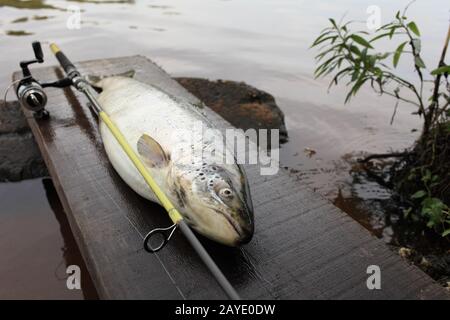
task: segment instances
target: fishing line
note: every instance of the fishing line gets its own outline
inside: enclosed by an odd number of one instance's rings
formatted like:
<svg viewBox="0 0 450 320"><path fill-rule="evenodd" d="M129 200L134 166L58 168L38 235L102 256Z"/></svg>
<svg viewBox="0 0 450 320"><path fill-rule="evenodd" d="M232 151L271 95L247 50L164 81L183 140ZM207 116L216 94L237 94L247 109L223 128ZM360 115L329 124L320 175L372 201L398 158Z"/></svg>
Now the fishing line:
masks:
<svg viewBox="0 0 450 320"><path fill-rule="evenodd" d="M12 82L6 89L4 93L4 100L3 98L4 103L4 107L8 106L7 105L7 95L10 89L16 84L27 78L22 78L24 79L19 79ZM28 77L28 78L32 78L30 77L32 76Z"/></svg>

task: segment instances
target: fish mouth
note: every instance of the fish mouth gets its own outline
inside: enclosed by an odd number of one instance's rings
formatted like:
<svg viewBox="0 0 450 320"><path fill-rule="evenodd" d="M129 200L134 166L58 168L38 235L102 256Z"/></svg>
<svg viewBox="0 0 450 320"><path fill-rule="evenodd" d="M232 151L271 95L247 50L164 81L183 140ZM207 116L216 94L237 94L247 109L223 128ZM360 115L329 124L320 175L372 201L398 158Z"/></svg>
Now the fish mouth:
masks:
<svg viewBox="0 0 450 320"><path fill-rule="evenodd" d="M239 245L248 243L251 239L253 235L253 233L249 231L244 230L239 224L236 220L235 220L227 213L222 211L215 208L213 208L214 211L224 217L232 227L235 232L237 233L238 237L234 245Z"/></svg>

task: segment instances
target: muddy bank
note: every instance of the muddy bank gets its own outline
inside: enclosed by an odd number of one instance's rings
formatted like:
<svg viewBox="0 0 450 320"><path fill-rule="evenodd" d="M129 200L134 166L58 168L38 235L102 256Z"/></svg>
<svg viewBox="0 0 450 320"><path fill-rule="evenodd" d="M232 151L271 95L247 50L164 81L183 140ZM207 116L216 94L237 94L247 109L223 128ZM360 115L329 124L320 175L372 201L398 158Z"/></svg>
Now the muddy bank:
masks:
<svg viewBox="0 0 450 320"><path fill-rule="evenodd" d="M220 80L214 81L196 78L175 78L180 84L231 123L238 128L246 130L250 128L259 129L280 129L280 142L287 141L287 133L283 113L277 105L273 96L263 91L257 89L242 82L224 81ZM0 181L16 181L44 176L48 175L45 164L19 105L16 101L9 101L5 104L0 100Z"/></svg>

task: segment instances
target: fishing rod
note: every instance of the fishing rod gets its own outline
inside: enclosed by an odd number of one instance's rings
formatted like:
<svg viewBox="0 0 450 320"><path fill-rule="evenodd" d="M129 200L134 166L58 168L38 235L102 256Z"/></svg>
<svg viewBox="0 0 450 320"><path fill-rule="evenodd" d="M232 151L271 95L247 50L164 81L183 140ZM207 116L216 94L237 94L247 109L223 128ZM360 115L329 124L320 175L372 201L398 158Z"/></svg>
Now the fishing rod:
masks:
<svg viewBox="0 0 450 320"><path fill-rule="evenodd" d="M94 113L103 121L146 182L168 214L174 225L167 228L156 228L149 232L144 239L144 247L147 252L154 253L160 250L165 246L172 236L177 228L179 228L215 279L230 299L235 300L240 300L239 295L224 275L211 257L192 231L180 213L174 206L155 181L152 176L119 129L106 112L102 108L97 99L95 90L84 78L75 66L60 49L56 44L52 43L50 48L66 74L65 78L54 82L42 84L35 80L28 69L28 65L32 63L43 63L43 56L41 47L39 42L33 42L33 48L36 59L21 63L24 78L20 81L16 92L20 100L25 107L35 112L35 115L39 117L48 117L48 112L44 109L47 99L43 87L64 87L73 86L80 92L84 94L89 101L89 106ZM163 238L161 242L158 246L151 246L150 240L159 236Z"/></svg>

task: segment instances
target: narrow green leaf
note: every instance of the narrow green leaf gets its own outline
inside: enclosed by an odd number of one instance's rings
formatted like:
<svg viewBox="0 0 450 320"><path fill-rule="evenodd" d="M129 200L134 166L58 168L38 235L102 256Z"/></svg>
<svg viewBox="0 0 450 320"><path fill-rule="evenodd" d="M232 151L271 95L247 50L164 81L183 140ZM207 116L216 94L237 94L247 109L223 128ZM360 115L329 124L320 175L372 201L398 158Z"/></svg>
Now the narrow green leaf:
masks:
<svg viewBox="0 0 450 320"><path fill-rule="evenodd" d="M329 19L329 20L333 26L337 29L337 25L334 19L330 18Z"/></svg>
<svg viewBox="0 0 450 320"><path fill-rule="evenodd" d="M343 103L346 103L351 99L352 91L350 91L347 95L345 99L345 102Z"/></svg>
<svg viewBox="0 0 450 320"><path fill-rule="evenodd" d="M315 56L315 59L319 60L323 58L323 57L329 53L331 53L335 51L339 48L343 46L342 42L337 44L331 47L324 48L324 51L319 53L319 54Z"/></svg>
<svg viewBox="0 0 450 320"><path fill-rule="evenodd" d="M365 72L363 71L359 79L352 89L353 93L353 95L356 95L357 92L365 82L366 82L367 78L365 78Z"/></svg>
<svg viewBox="0 0 450 320"><path fill-rule="evenodd" d="M382 54L377 54L377 56L376 56L378 60L383 60L387 58L390 54L391 53L387 52Z"/></svg>
<svg viewBox="0 0 450 320"><path fill-rule="evenodd" d="M403 42L403 43L399 45L394 54L393 59L393 66L396 67L397 67L400 57L403 51L403 49L407 42Z"/></svg>
<svg viewBox="0 0 450 320"><path fill-rule="evenodd" d="M407 26L415 35L420 36L420 33L418 28L414 21L411 21L411 22L407 24Z"/></svg>
<svg viewBox="0 0 450 320"><path fill-rule="evenodd" d="M353 86L349 92L346 97L345 102L346 103L350 100L352 95L354 96L360 88L366 81L367 79L365 76L365 72L362 72L359 77L359 78Z"/></svg>
<svg viewBox="0 0 450 320"><path fill-rule="evenodd" d="M376 36L369 41L371 43L384 37L388 36L390 33L389 31L388 33L384 33Z"/></svg>
<svg viewBox="0 0 450 320"><path fill-rule="evenodd" d="M319 41L334 31L326 31L328 32L324 32L319 35L315 40L313 44Z"/></svg>
<svg viewBox="0 0 450 320"><path fill-rule="evenodd" d="M329 65L326 69L327 71L320 76L325 77L329 74L333 72L336 68L338 64L338 61L335 61Z"/></svg>
<svg viewBox="0 0 450 320"><path fill-rule="evenodd" d="M416 56L415 58L415 62L416 66L418 66L420 68L426 68L424 61L422 60L420 56Z"/></svg>
<svg viewBox="0 0 450 320"><path fill-rule="evenodd" d="M315 77L318 78L326 72L330 70L330 68L329 67L331 62L335 59L340 57L340 55L334 55L319 66L315 71Z"/></svg>
<svg viewBox="0 0 450 320"><path fill-rule="evenodd" d="M349 37L357 43L365 47L369 48L373 48L370 43L360 36L356 35L357 34L353 34Z"/></svg>
<svg viewBox="0 0 450 320"><path fill-rule="evenodd" d="M412 207L410 207L408 208L403 210L403 214L405 218L407 218L411 212L412 211Z"/></svg>
<svg viewBox="0 0 450 320"><path fill-rule="evenodd" d="M365 60L364 59L366 58L368 50L367 48L364 48L361 53L361 59Z"/></svg>
<svg viewBox="0 0 450 320"><path fill-rule="evenodd" d="M443 66L441 67L440 67L431 71L431 75L436 75L434 76L441 74L450 73L450 66Z"/></svg>
<svg viewBox="0 0 450 320"><path fill-rule="evenodd" d="M321 52L315 56L315 59L318 61L322 60L324 57L325 56L332 51L328 50L327 51Z"/></svg>
<svg viewBox="0 0 450 320"><path fill-rule="evenodd" d="M384 25L383 25L376 30L376 32L380 31L381 30L389 29L393 24L391 21L390 23L388 23Z"/></svg>
<svg viewBox="0 0 450 320"><path fill-rule="evenodd" d="M420 190L418 191L411 196L412 199L418 199L422 198L428 194L423 190Z"/></svg>
<svg viewBox="0 0 450 320"><path fill-rule="evenodd" d="M316 46L326 41L331 39L332 41L338 37L336 36L330 36L321 38L320 37L316 39L314 43L311 46L311 48Z"/></svg>
<svg viewBox="0 0 450 320"><path fill-rule="evenodd" d="M334 77L330 83L328 89L330 89L333 84L337 85L338 83L339 77L350 71L352 68L350 67L348 67L338 72Z"/></svg>
<svg viewBox="0 0 450 320"><path fill-rule="evenodd" d="M357 46L351 45L350 47L350 51L357 55L357 56L361 56L361 52Z"/></svg>
<svg viewBox="0 0 450 320"><path fill-rule="evenodd" d="M316 46L318 45L323 38L328 37L330 38L334 35L329 35L334 33L333 30L332 31L324 32L319 35L315 40L311 46L311 47Z"/></svg>
<svg viewBox="0 0 450 320"><path fill-rule="evenodd" d="M381 82L382 75L382 71L379 67L375 67L373 71L373 72L376 76L377 78L377 82Z"/></svg>
<svg viewBox="0 0 450 320"><path fill-rule="evenodd" d="M446 236L450 235L450 228L446 230L442 233L442 237L446 237Z"/></svg>
<svg viewBox="0 0 450 320"><path fill-rule="evenodd" d="M392 39L393 36L395 31L398 27L397 26L393 26L390 30L389 35L389 39Z"/></svg>

